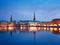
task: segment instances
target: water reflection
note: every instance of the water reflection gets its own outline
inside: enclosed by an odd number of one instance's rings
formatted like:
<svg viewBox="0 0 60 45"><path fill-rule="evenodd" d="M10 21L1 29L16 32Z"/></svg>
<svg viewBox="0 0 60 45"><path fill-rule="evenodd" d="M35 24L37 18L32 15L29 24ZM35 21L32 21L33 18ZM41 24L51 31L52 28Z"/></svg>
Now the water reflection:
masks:
<svg viewBox="0 0 60 45"><path fill-rule="evenodd" d="M5 33L4 31L3 33L0 33L0 45L3 39L3 42L5 42L5 44L8 43L12 45L14 43L14 45L16 44L16 45L19 44L19 45L25 45L26 44L29 45L30 44L30 45L33 45L34 44L34 45L44 45L45 44L45 45L49 45L49 44L57 44L60 43L60 35L57 35L51 32L49 30L41 30L36 32L37 31L29 32L29 31L19 31L19 30L16 30L16 31L8 31ZM5 39L6 41L4 41ZM7 42L7 40L9 41ZM10 38L10 37L12 37ZM11 39L11 38L13 38ZM4 33L4 34L3 33ZM12 44L11 43L12 43Z"/></svg>
<svg viewBox="0 0 60 45"><path fill-rule="evenodd" d="M47 44L54 43L55 44L55 42L60 42L59 40L60 40L60 35L59 35L60 34L60 27L46 27L44 26L44 27L35 27L33 26L33 27L21 27L21 28L15 29L13 30L13 28L11 29L9 28L11 30L0 30L0 32L1 34L0 34L0 40L2 39L3 40L3 39L5 40L6 39L7 40L7 39L10 40L9 43L10 43L10 41L11 41L11 43L15 43L14 41L16 41L18 43L19 42L19 43L22 43L23 45L28 42L30 44L30 42L33 43L35 45L35 44L38 44L41 45L41 42L42 44L44 43L45 44L47 43ZM3 37L4 35L2 35L4 33L5 34L6 31L6 35L5 38L1 38L1 37ZM11 37L11 39L6 38L9 36L9 38ZM58 34L57 36L56 34ZM2 32L4 32L2 33ZM11 40L11 39L13 39ZM53 40L55 40L53 41ZM1 41L0 42L1 43ZM1 35L2 35L2 36ZM9 36L10 35L10 36ZM57 40L56 39L57 39ZM33 42L34 42L34 43ZM23 43L24 43L24 44Z"/></svg>
<svg viewBox="0 0 60 45"><path fill-rule="evenodd" d="M0 32L10 32L10 35L12 38L13 32L33 32L34 36L34 40L36 40L36 33L40 31L47 31L48 32L49 31L55 34L60 34L60 27L44 27L46 26L42 27L36 27L32 26L34 27L23 27L13 30L14 28L13 27L11 28L10 26L9 30L0 30Z"/></svg>

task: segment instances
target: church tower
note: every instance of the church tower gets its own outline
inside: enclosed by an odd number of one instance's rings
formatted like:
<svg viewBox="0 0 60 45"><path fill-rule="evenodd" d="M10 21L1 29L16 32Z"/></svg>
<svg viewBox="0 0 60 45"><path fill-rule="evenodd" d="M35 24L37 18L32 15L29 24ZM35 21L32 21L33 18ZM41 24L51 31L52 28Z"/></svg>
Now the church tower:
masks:
<svg viewBox="0 0 60 45"><path fill-rule="evenodd" d="M12 16L11 14L10 21L11 23L12 21Z"/></svg>
<svg viewBox="0 0 60 45"><path fill-rule="evenodd" d="M36 21L35 12L34 13L33 21Z"/></svg>

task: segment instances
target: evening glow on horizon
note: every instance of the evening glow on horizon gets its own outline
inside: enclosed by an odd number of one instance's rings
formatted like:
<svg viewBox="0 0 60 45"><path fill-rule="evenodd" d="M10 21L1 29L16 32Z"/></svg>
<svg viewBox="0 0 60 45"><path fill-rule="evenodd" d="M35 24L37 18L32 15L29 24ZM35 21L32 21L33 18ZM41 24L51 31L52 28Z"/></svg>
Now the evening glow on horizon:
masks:
<svg viewBox="0 0 60 45"><path fill-rule="evenodd" d="M55 18L60 18L60 0L0 0L0 20L9 20L11 15L13 16L13 20L33 20L34 12L35 10L36 20L43 21L50 21Z"/></svg>

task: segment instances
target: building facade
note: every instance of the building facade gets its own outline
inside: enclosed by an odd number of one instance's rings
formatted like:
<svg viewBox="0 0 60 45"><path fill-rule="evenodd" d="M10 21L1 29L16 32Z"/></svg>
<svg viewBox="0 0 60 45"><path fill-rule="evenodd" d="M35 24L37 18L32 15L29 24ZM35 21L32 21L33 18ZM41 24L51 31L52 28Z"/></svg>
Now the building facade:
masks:
<svg viewBox="0 0 60 45"><path fill-rule="evenodd" d="M44 22L37 21L35 15L35 11L34 14L33 20L21 20L17 22L19 23L17 23L12 20L12 16L10 17L10 21L8 22L7 20L6 22L0 21L0 31L13 31L17 30L22 31L30 31L28 32L34 31L47 30L54 31L52 30L57 31L58 29L60 33L60 19L53 19L52 21Z"/></svg>

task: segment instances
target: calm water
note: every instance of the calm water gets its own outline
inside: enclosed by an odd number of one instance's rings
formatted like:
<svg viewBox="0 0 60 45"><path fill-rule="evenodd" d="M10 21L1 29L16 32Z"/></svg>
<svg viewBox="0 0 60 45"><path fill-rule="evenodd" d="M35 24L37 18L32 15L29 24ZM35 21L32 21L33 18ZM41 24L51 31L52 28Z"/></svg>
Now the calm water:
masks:
<svg viewBox="0 0 60 45"><path fill-rule="evenodd" d="M38 31L40 32L36 32L36 39L34 39L34 33L32 32L14 32L13 31L12 36L11 36L10 32L0 32L0 45L14 45L12 44L17 45L60 45L60 35L58 34L53 34L52 32L48 31Z"/></svg>

